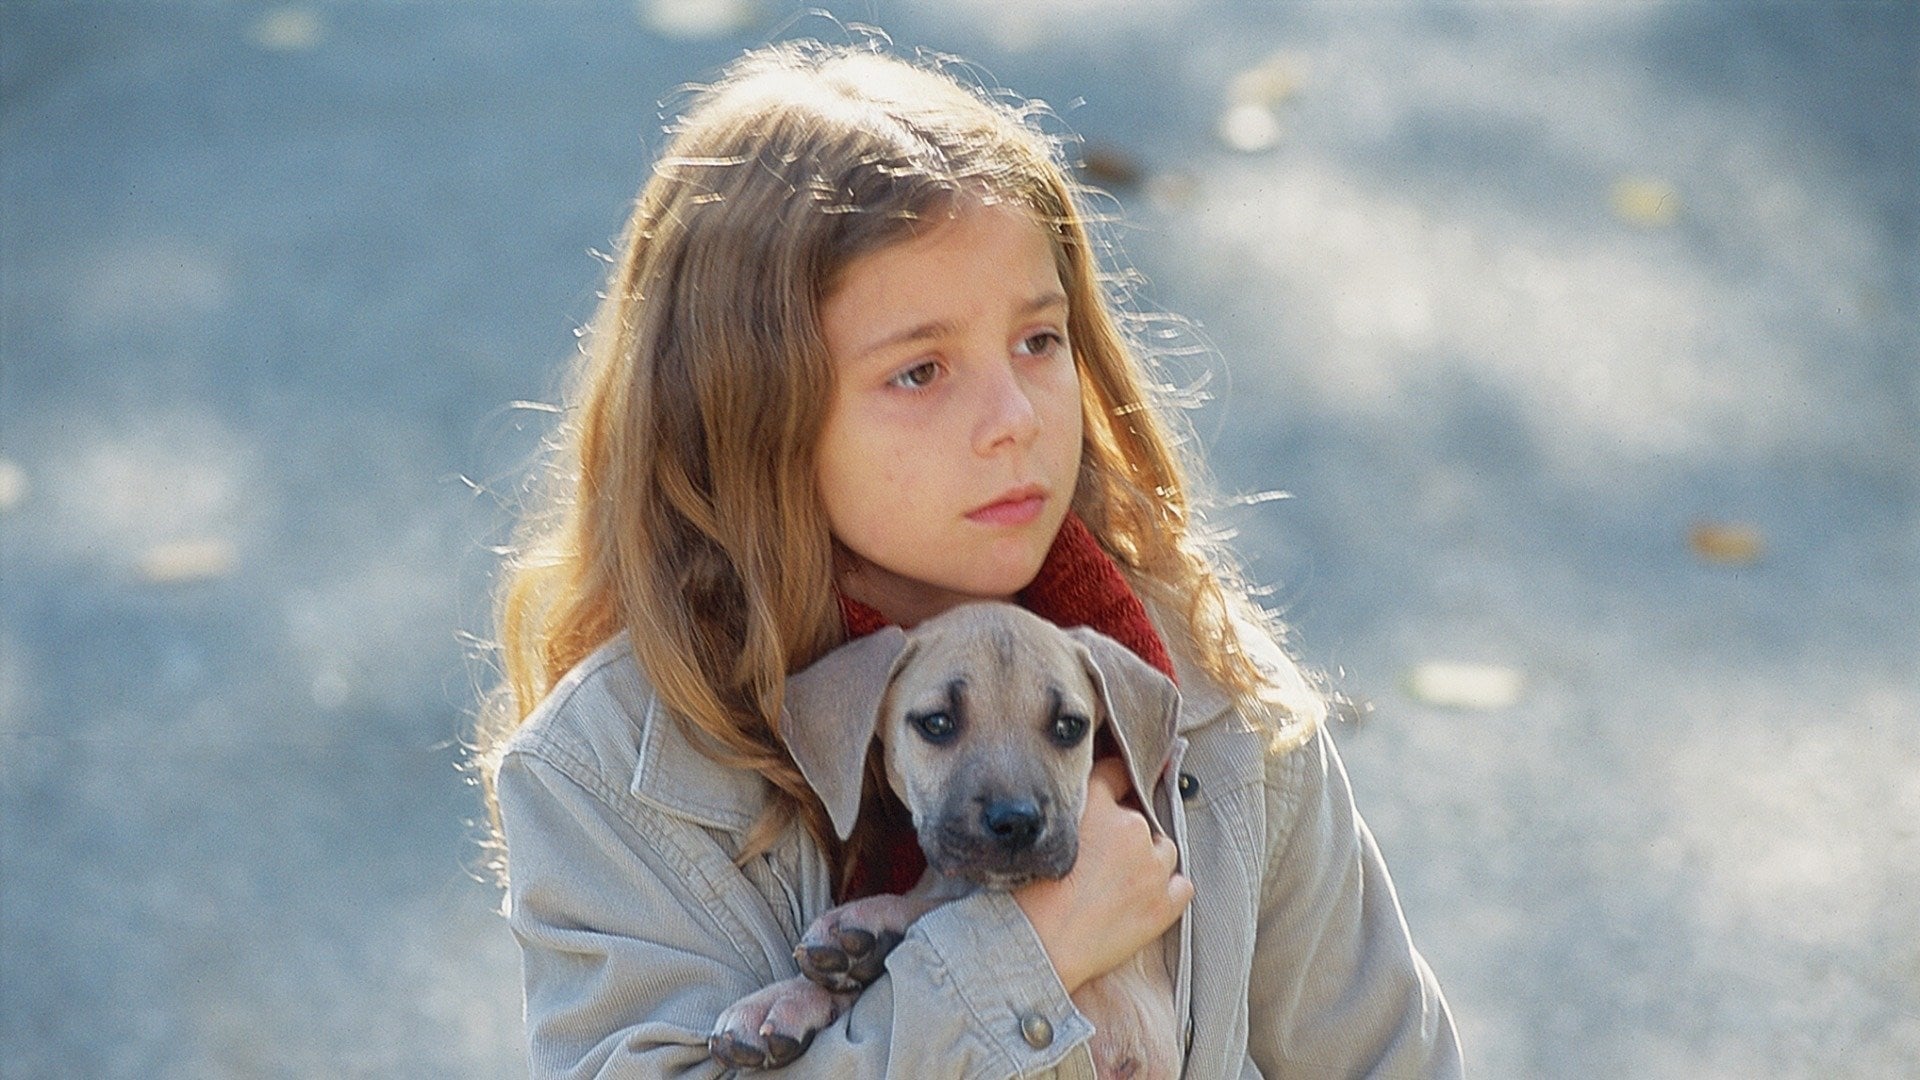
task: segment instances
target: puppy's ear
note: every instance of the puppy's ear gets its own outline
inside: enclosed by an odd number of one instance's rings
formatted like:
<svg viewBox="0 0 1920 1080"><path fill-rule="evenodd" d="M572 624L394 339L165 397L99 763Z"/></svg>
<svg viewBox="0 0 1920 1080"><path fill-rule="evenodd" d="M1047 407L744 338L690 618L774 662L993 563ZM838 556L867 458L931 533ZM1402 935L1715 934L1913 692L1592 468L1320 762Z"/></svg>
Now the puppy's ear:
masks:
<svg viewBox="0 0 1920 1080"><path fill-rule="evenodd" d="M910 650L910 643L901 628L892 626L846 643L787 680L779 732L804 777L822 800L840 840L850 837L859 811L865 760L876 729L888 686Z"/></svg>
<svg viewBox="0 0 1920 1080"><path fill-rule="evenodd" d="M1151 808L1153 787L1170 754L1175 735L1179 695L1172 681L1119 642L1085 626L1065 631L1083 647L1083 657L1109 723L1126 760L1128 771L1143 807Z"/></svg>

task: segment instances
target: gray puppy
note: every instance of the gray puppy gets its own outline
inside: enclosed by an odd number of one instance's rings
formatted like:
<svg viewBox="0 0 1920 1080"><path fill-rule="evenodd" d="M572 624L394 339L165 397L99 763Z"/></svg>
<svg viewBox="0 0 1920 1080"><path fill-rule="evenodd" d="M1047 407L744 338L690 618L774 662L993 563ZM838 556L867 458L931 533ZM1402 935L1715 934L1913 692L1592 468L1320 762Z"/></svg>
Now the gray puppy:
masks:
<svg viewBox="0 0 1920 1080"><path fill-rule="evenodd" d="M1177 696L1169 680L1112 639L1083 628L1065 631L1009 603L962 605L905 633L893 627L843 646L788 683L789 700L808 716L846 715L842 730L782 731L797 763L823 801L842 840L849 836L858 813L867 748L876 736L882 743L887 782L909 810L929 871L908 894L868 897L828 910L810 926L794 953L800 974L742 998L720 1016L708 1044L713 1056L730 1065L760 1069L790 1063L883 972L886 955L925 911L980 888L1012 889L1030 881L1063 877L1074 865L1097 727L1108 724L1144 810L1158 832L1151 794L1173 748ZM1091 1047L1100 1078L1174 1079L1179 1073L1179 1029L1167 951L1156 942L1119 968L1074 992L1073 1003L1097 1028ZM884 686L878 700L848 703L848 687Z"/></svg>

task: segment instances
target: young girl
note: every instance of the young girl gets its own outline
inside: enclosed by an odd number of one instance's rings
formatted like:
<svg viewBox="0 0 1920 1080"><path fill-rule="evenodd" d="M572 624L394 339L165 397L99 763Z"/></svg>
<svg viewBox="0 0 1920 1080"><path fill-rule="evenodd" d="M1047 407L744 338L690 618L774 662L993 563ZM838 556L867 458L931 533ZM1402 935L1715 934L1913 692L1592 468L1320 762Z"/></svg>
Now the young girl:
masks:
<svg viewBox="0 0 1920 1080"><path fill-rule="evenodd" d="M1185 755L1175 785L1185 822L1178 853L1107 783L1091 784L1077 865L1064 880L969 896L915 922L875 983L785 1070L817 1077L1092 1076L1088 1026L1069 993L1157 939L1177 948L1187 1077L1453 1076L1461 1070L1453 1025L1437 984L1409 939L1393 890L1322 723L1326 710L1190 515L1191 491L1165 412L1105 297L1085 221L1053 146L1011 105L874 50L787 44L748 55L696 99L640 197L568 400L551 513L528 524L501 593L500 655L506 678L479 728L482 770L509 860L509 920L523 950L531 1065L536 1076L716 1075L707 1040L723 1008L794 971L793 946L817 913L849 897L910 887L920 865L901 808L874 782L853 839L842 845L783 744L784 725L835 721L783 712L785 680L849 639L890 623L909 626L969 599L1011 599L1062 625L1092 625L1176 679ZM785 1062L795 1048L773 1045L760 1065Z"/></svg>

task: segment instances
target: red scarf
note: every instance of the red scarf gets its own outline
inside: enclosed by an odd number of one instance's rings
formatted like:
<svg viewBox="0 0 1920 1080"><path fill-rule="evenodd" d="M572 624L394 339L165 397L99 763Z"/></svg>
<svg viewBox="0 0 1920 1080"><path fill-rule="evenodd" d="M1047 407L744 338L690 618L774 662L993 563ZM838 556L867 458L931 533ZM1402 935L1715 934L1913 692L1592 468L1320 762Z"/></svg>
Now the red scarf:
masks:
<svg viewBox="0 0 1920 1080"><path fill-rule="evenodd" d="M1082 521L1071 513L1064 521L1034 580L1014 598L1024 608L1064 628L1088 626L1115 639L1170 678L1175 678L1167 648L1120 570ZM845 900L881 893L905 893L916 883L926 867L907 809L888 791L866 811L876 815L871 824L878 832L868 850L876 854L874 859L855 862ZM849 639L866 636L890 624L880 612L842 594L839 601Z"/></svg>

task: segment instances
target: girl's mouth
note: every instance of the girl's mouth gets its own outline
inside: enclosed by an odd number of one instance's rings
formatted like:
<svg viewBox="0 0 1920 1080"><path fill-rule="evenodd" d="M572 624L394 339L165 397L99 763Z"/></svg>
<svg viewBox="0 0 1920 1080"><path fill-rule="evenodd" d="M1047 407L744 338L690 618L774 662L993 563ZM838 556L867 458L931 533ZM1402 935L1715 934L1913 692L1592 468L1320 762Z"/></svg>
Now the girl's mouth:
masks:
<svg viewBox="0 0 1920 1080"><path fill-rule="evenodd" d="M999 526L1015 526L1027 524L1039 516L1046 502L1045 494L1039 487L1030 485L1009 492L992 502L969 512L965 516L970 520L980 524Z"/></svg>

